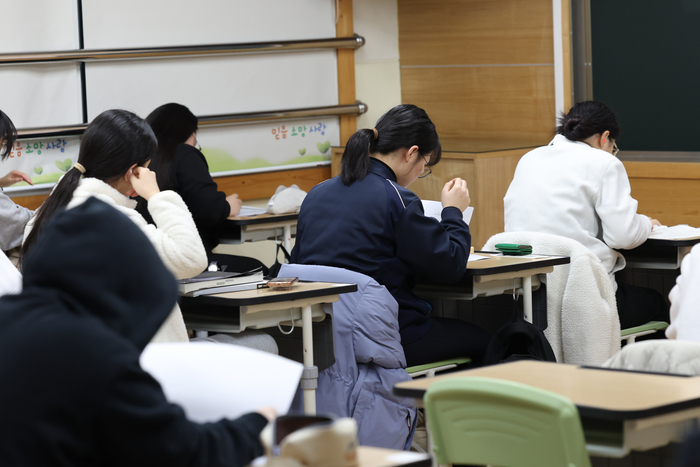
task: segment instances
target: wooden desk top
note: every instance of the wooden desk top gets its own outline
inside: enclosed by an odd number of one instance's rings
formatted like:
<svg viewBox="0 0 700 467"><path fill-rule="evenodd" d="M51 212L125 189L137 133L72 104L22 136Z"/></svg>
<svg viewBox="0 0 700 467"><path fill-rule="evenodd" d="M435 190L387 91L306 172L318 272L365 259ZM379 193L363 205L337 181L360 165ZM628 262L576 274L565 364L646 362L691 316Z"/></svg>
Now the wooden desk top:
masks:
<svg viewBox="0 0 700 467"><path fill-rule="evenodd" d="M517 382L558 393L572 400L577 407L581 416L614 420L631 420L645 418L700 407L700 377L690 377L644 373L596 368L589 368L572 365L531 361L520 361L447 374L427 379L419 379L398 384L393 388L396 395L418 399L422 398L428 386L434 382L448 378L471 376L487 377Z"/></svg>
<svg viewBox="0 0 700 467"><path fill-rule="evenodd" d="M430 467L431 460L428 454L422 453L389 449L367 446L359 446L358 451L359 463L358 467Z"/></svg>
<svg viewBox="0 0 700 467"><path fill-rule="evenodd" d="M196 300L203 303L210 303L231 306L246 306L285 301L319 297L344 293L349 293L357 291L357 284L352 284L321 282L300 282L293 285L290 290L274 290L269 288L265 288L200 296L196 297L182 297L185 299Z"/></svg>
<svg viewBox="0 0 700 467"><path fill-rule="evenodd" d="M508 272L540 268L558 265L567 264L570 262L570 258L566 256L546 256L542 255L524 256L510 256L500 255L477 251L475 254L489 256L489 259L468 262L466 276L479 276L497 274Z"/></svg>

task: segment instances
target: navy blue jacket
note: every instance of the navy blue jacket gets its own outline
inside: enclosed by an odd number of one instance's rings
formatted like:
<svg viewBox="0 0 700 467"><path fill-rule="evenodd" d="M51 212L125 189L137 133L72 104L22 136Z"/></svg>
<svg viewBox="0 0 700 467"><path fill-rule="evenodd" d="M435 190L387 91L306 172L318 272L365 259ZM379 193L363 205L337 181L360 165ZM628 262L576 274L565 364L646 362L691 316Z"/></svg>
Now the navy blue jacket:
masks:
<svg viewBox="0 0 700 467"><path fill-rule="evenodd" d="M458 208L450 207L443 209L441 222L424 215L422 204L417 195L397 184L395 174L387 165L372 157L370 171L365 178L345 187L338 176L314 187L305 198L300 211L295 247L292 252L292 263L311 264L344 268L368 275L387 288L399 304L399 325L403 345L422 338L430 326L430 304L415 295L412 290L419 276L424 275L438 282L454 282L460 279L465 271L470 248L470 232Z"/></svg>

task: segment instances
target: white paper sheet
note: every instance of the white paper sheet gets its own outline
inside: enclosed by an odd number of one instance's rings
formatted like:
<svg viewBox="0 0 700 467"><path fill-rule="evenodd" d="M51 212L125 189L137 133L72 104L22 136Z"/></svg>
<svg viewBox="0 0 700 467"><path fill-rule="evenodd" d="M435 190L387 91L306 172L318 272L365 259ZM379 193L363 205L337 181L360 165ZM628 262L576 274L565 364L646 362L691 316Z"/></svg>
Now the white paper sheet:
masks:
<svg viewBox="0 0 700 467"><path fill-rule="evenodd" d="M683 224L684 225L668 226L655 226L648 238L659 239L680 239L700 237L700 228L691 227L691 226Z"/></svg>
<svg viewBox="0 0 700 467"><path fill-rule="evenodd" d="M255 216L267 213L266 209L265 208L261 208L249 206L243 206L242 205L241 210L240 213L235 217L242 217Z"/></svg>
<svg viewBox="0 0 700 467"><path fill-rule="evenodd" d="M160 383L168 400L182 406L188 419L197 422L217 421L223 417L235 418L265 406L273 406L280 415L287 413L299 383L304 365L288 359L260 351L240 346L211 343L162 343L148 345L141 356L140 365Z"/></svg>
<svg viewBox="0 0 700 467"><path fill-rule="evenodd" d="M0 251L0 295L19 294L22 290L22 275L2 251Z"/></svg>
<svg viewBox="0 0 700 467"><path fill-rule="evenodd" d="M476 254L470 254L468 260L468 262L470 262L488 259L490 258L487 256Z"/></svg>
<svg viewBox="0 0 700 467"><path fill-rule="evenodd" d="M426 216L436 218L439 222L441 219L441 213L443 209L441 201L421 200L423 205L424 213ZM463 218L465 223L469 224L473 213L474 209L473 207L468 207L463 213Z"/></svg>

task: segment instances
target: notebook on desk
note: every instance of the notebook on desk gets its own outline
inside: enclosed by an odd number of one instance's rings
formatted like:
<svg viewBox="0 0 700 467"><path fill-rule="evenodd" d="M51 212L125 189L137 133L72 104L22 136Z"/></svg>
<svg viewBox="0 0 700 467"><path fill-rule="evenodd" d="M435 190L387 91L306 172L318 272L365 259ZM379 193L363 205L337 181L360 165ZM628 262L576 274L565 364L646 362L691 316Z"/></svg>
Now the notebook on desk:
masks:
<svg viewBox="0 0 700 467"><path fill-rule="evenodd" d="M217 288L245 284L257 283L263 281L263 274L261 268L245 272L206 271L192 278L180 280L178 282L178 290L181 295L190 295L199 290ZM256 287L250 287L251 289Z"/></svg>

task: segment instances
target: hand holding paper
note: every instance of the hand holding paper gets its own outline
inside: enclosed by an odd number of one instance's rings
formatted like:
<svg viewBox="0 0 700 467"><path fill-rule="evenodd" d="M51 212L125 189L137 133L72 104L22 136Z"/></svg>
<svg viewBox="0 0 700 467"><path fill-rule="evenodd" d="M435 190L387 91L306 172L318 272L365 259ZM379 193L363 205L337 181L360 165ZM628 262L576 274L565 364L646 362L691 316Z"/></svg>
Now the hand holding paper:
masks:
<svg viewBox="0 0 700 467"><path fill-rule="evenodd" d="M456 207L463 212L470 206L470 199L466 181L460 178L456 178L449 181L444 185L441 196L442 204L443 207L451 206Z"/></svg>
<svg viewBox="0 0 700 467"><path fill-rule="evenodd" d="M233 419L249 412L257 411L267 417L276 413L287 414L299 382L303 368L301 364L285 358L240 346L209 343L163 343L148 345L142 354L140 361L142 368L151 374L161 385L168 401L182 406L188 419L200 423L216 421L224 417Z"/></svg>

